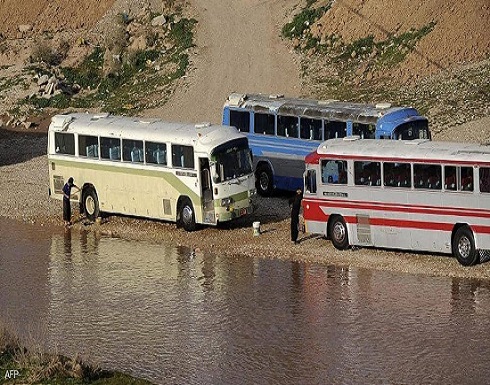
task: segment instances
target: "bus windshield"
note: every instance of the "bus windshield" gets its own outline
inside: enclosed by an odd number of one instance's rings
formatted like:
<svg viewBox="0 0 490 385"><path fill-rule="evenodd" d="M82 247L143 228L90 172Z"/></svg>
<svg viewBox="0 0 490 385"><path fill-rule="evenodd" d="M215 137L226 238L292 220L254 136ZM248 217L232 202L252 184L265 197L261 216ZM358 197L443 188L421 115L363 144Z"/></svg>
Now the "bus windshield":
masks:
<svg viewBox="0 0 490 385"><path fill-rule="evenodd" d="M250 151L246 140L240 142L235 141L231 143L231 145L226 146L221 146L214 151L212 155L212 159L215 163L216 171L214 179L215 183L219 183L231 180L252 173L252 160Z"/></svg>
<svg viewBox="0 0 490 385"><path fill-rule="evenodd" d="M430 137L428 125L428 121L424 119L425 120L418 120L407 122L402 124L397 127L394 133L394 139L410 140L417 139L430 139Z"/></svg>

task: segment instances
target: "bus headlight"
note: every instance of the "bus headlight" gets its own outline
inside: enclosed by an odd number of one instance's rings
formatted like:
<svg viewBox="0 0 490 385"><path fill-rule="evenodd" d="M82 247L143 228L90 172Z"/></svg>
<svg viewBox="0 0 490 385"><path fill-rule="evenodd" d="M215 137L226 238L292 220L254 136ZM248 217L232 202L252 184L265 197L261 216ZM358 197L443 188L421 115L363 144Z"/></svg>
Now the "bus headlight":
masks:
<svg viewBox="0 0 490 385"><path fill-rule="evenodd" d="M226 207L230 205L231 205L232 201L233 200L229 197L225 198L222 198L221 201L221 205L222 207Z"/></svg>

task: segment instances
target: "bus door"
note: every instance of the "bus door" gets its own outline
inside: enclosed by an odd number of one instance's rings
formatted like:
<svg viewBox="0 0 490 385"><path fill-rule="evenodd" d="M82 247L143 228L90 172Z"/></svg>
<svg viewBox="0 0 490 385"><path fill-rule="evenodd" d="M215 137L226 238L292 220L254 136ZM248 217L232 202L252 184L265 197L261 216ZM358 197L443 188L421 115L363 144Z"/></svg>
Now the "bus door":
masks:
<svg viewBox="0 0 490 385"><path fill-rule="evenodd" d="M199 158L200 173L201 179L201 197L204 223L216 223L215 212L214 207L212 185L209 161L207 158Z"/></svg>

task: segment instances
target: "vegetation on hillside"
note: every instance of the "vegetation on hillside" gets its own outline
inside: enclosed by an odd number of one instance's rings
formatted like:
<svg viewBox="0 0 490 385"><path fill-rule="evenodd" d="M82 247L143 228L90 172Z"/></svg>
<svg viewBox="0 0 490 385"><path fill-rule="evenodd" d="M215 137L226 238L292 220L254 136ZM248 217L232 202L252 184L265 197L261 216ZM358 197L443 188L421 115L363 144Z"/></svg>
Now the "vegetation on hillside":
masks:
<svg viewBox="0 0 490 385"><path fill-rule="evenodd" d="M144 109L163 105L172 90L172 83L185 74L189 63L189 50L193 45L193 32L196 20L182 17L176 13L162 15L151 14L148 20L139 20L124 14L117 15L113 28L106 37L103 45L94 46L91 53L83 59L77 67L60 66L64 55L62 50L41 45L37 47L31 56L32 64L27 70L34 74L58 74L68 92L61 92L49 97L42 95L31 95L22 102L37 109L51 108L60 109L85 109L94 108L117 114L134 114ZM150 21L158 16L162 17L163 24L152 25ZM130 44L139 38L140 44ZM131 24L137 26L132 29Z"/></svg>

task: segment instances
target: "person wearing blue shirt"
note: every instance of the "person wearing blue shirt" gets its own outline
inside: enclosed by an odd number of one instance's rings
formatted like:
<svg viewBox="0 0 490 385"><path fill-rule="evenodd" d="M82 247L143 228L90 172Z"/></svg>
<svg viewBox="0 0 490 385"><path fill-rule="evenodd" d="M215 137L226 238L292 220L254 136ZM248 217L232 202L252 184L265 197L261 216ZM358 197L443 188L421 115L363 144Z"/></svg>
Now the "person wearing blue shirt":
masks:
<svg viewBox="0 0 490 385"><path fill-rule="evenodd" d="M79 192L80 189L74 184L74 180L73 177L70 177L63 187L63 218L65 226L67 227L71 225L71 206L70 204L71 190L74 186Z"/></svg>

